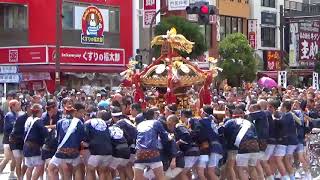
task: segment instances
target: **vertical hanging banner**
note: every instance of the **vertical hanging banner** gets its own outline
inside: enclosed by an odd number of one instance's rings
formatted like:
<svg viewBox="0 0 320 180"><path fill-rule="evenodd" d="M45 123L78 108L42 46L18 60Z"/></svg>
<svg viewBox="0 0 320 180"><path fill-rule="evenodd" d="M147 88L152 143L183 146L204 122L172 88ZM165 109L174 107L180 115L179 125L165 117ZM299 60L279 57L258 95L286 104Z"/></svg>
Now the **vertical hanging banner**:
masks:
<svg viewBox="0 0 320 180"><path fill-rule="evenodd" d="M317 59L317 54L319 53L320 39L320 21L313 21L311 22L299 23L299 61L300 65L306 66L310 68L314 67L315 63Z"/></svg>
<svg viewBox="0 0 320 180"><path fill-rule="evenodd" d="M284 88L287 88L287 72L285 71L279 71L278 74L278 85L279 85Z"/></svg>
<svg viewBox="0 0 320 180"><path fill-rule="evenodd" d="M252 48L256 50L257 48L257 20L255 19L249 19L248 22L248 39L250 44Z"/></svg>
<svg viewBox="0 0 320 180"><path fill-rule="evenodd" d="M160 9L160 0L143 0L143 28L149 28L151 23L152 23L152 19L155 15L158 9ZM159 14L156 18L156 19L153 24L154 25L160 22L160 16Z"/></svg>
<svg viewBox="0 0 320 180"><path fill-rule="evenodd" d="M319 82L318 75L319 77L318 73L314 72L313 73L313 89L319 90Z"/></svg>

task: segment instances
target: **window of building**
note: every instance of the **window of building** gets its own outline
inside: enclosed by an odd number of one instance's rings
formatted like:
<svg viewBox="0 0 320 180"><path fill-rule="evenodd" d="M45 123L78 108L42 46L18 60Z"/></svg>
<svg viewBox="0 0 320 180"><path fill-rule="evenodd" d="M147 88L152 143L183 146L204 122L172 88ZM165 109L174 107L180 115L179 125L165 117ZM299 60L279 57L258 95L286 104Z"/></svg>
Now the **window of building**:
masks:
<svg viewBox="0 0 320 180"><path fill-rule="evenodd" d="M232 30L231 32L231 17L226 17L226 23L225 28L226 26L226 35L231 34Z"/></svg>
<svg viewBox="0 0 320 180"><path fill-rule="evenodd" d="M292 10L296 10L297 9L296 5L297 7L297 3L293 1L290 1L290 9Z"/></svg>
<svg viewBox="0 0 320 180"><path fill-rule="evenodd" d="M261 30L261 39L262 47L275 47L275 31L276 29L272 27L262 27Z"/></svg>
<svg viewBox="0 0 320 180"><path fill-rule="evenodd" d="M234 17L232 17L232 33L237 33L238 31L238 18Z"/></svg>
<svg viewBox="0 0 320 180"><path fill-rule="evenodd" d="M110 22L109 31L115 33L121 32L120 31L120 12L118 8L110 8L109 11L109 18Z"/></svg>
<svg viewBox="0 0 320 180"><path fill-rule="evenodd" d="M11 29L18 30L24 30L28 28L28 14L27 12L28 10L26 6L14 4L1 4L0 2L0 29L5 30L13 30Z"/></svg>
<svg viewBox="0 0 320 180"><path fill-rule="evenodd" d="M81 30L81 20L83 13L89 5L85 4L81 4L69 3L65 2L64 4L63 2L63 10L62 8L63 19L62 21L63 29L72 30ZM104 30L106 32L119 33L120 31L120 13L119 8L110 7L102 6L97 6L102 14L104 18L105 25Z"/></svg>
<svg viewBox="0 0 320 180"><path fill-rule="evenodd" d="M270 7L275 8L275 0L261 0L261 6Z"/></svg>
<svg viewBox="0 0 320 180"><path fill-rule="evenodd" d="M302 3L297 3L297 9L298 11L302 11Z"/></svg>
<svg viewBox="0 0 320 180"><path fill-rule="evenodd" d="M63 5L62 12L63 18L62 23L63 29L73 29L74 27L74 5L71 3L64 3Z"/></svg>
<svg viewBox="0 0 320 180"><path fill-rule="evenodd" d="M285 0L284 7L286 9L290 9L290 1L289 0Z"/></svg>
<svg viewBox="0 0 320 180"><path fill-rule="evenodd" d="M226 17L224 16L220 16L220 39L222 40L226 35Z"/></svg>
<svg viewBox="0 0 320 180"><path fill-rule="evenodd" d="M243 33L243 20L245 19L238 17L220 16L220 38L221 40L229 34L233 33L237 33L238 32Z"/></svg>
<svg viewBox="0 0 320 180"><path fill-rule="evenodd" d="M243 32L243 19L242 18L238 18L238 32L244 33Z"/></svg>

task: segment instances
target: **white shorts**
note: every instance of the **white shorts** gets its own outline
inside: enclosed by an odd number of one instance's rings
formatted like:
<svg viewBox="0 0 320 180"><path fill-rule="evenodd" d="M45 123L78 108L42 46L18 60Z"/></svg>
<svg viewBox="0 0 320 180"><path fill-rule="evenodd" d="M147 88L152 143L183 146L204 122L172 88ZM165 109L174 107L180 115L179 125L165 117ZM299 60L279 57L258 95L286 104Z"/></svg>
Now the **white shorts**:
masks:
<svg viewBox="0 0 320 180"><path fill-rule="evenodd" d="M178 176L183 170L183 168L176 168L172 169L170 167L166 172L165 170L165 175L167 178L168 179L175 179L177 175Z"/></svg>
<svg viewBox="0 0 320 180"><path fill-rule="evenodd" d="M293 154L297 148L298 145L288 145L286 151L286 155L293 155Z"/></svg>
<svg viewBox="0 0 320 180"><path fill-rule="evenodd" d="M209 161L209 156L207 155L200 155L197 166L201 168L206 168Z"/></svg>
<svg viewBox="0 0 320 180"><path fill-rule="evenodd" d="M130 163L134 163L136 159L136 155L135 154L131 154L130 157L129 161Z"/></svg>
<svg viewBox="0 0 320 180"><path fill-rule="evenodd" d="M304 153L306 149L304 145L305 144L298 144L297 149L296 147L295 153Z"/></svg>
<svg viewBox="0 0 320 180"><path fill-rule="evenodd" d="M112 157L109 164L109 167L113 169L116 169L120 166L125 166L129 163L130 159L117 158L113 157Z"/></svg>
<svg viewBox="0 0 320 180"><path fill-rule="evenodd" d="M8 150L11 151L10 145L8 144L3 144L3 146L4 150Z"/></svg>
<svg viewBox="0 0 320 180"><path fill-rule="evenodd" d="M273 155L277 157L284 157L286 154L287 146L283 145L276 145L274 152L274 154Z"/></svg>
<svg viewBox="0 0 320 180"><path fill-rule="evenodd" d="M230 160L236 160L236 156L238 153L238 151L236 150L229 150L227 153L227 159Z"/></svg>
<svg viewBox="0 0 320 180"><path fill-rule="evenodd" d="M90 157L88 159L88 165L89 165L96 168L96 167L100 166L105 167L109 166L110 162L111 164L112 157L111 155L107 156L108 155L102 156L104 155L90 155Z"/></svg>
<svg viewBox="0 0 320 180"><path fill-rule="evenodd" d="M12 150L13 156L16 160L18 158L23 158L23 151L21 150Z"/></svg>
<svg viewBox="0 0 320 180"><path fill-rule="evenodd" d="M262 157L261 160L266 161L268 161L271 157L273 154L276 147L276 145L270 144L269 143L265 151L266 152L264 152Z"/></svg>
<svg viewBox="0 0 320 180"><path fill-rule="evenodd" d="M223 156L219 154L215 153L211 153L209 159L208 167L217 167L219 165L219 161L221 160Z"/></svg>
<svg viewBox="0 0 320 180"><path fill-rule="evenodd" d="M81 153L80 157L83 164L87 165L88 164L88 160L90 156L90 151L88 150L81 150L80 155Z"/></svg>
<svg viewBox="0 0 320 180"><path fill-rule="evenodd" d="M58 158L56 157L54 155L50 161L50 164L52 164L56 166L57 167L58 167L62 164L64 163L69 164L70 164L74 167L78 166L81 162L80 156L76 157L78 158L70 159L64 159Z"/></svg>
<svg viewBox="0 0 320 180"><path fill-rule="evenodd" d="M199 159L199 156L185 156L184 158L185 164L185 168L192 168L196 163Z"/></svg>
<svg viewBox="0 0 320 180"><path fill-rule="evenodd" d="M260 155L260 153L247 153L243 154L237 154L236 161L236 166L245 167L252 166L256 166L258 159Z"/></svg>
<svg viewBox="0 0 320 180"><path fill-rule="evenodd" d="M163 165L161 161L157 162L151 163L136 163L134 164L134 168L137 169L143 170L147 168L148 167L152 169L156 169L162 167L163 167Z"/></svg>
<svg viewBox="0 0 320 180"><path fill-rule="evenodd" d="M44 161L42 160L41 156L35 156L31 157L25 157L25 165L29 168L35 167L37 166L44 165Z"/></svg>

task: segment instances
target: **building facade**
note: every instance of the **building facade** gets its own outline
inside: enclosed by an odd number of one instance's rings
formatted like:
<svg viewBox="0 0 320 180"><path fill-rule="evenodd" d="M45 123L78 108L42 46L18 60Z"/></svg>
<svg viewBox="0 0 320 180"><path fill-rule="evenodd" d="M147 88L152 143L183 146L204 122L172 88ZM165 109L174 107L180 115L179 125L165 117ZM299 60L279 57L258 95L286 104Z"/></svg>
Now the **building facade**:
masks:
<svg viewBox="0 0 320 180"><path fill-rule="evenodd" d="M255 21L256 27L256 47L255 47L257 55L260 57L260 61L264 66L264 70L273 71L279 70L281 68L280 61L280 42L281 44L280 35L280 6L285 4L283 0L249 0L251 11L250 16L250 20Z"/></svg>
<svg viewBox="0 0 320 180"><path fill-rule="evenodd" d="M54 91L55 77L55 47L57 38L61 40L61 54L60 63L62 86L78 88L83 85L88 84L99 87L112 86L112 84L119 80L118 74L125 69L129 59L133 54L132 1L118 0L61 0L61 25L57 25L57 1L53 0L48 1L30 0L0 0L0 65L2 70L6 67L17 66L18 72L20 88L34 89L45 86L47 87L49 91ZM1 77L5 79L12 78L13 74L9 77L2 74ZM57 28L61 27L61 35L57 34ZM6 80L0 79L3 84Z"/></svg>
<svg viewBox="0 0 320 180"><path fill-rule="evenodd" d="M320 38L320 2L311 0L285 0L285 18L286 28L285 49L289 54L289 65L293 68L301 68L308 69L312 70L317 57L318 52L319 54Z"/></svg>
<svg viewBox="0 0 320 180"><path fill-rule="evenodd" d="M226 36L230 34L239 32L242 33L247 36L248 31L248 27L247 23L250 16L250 8L248 0L219 0L217 1L217 5L219 12L219 40L223 40Z"/></svg>

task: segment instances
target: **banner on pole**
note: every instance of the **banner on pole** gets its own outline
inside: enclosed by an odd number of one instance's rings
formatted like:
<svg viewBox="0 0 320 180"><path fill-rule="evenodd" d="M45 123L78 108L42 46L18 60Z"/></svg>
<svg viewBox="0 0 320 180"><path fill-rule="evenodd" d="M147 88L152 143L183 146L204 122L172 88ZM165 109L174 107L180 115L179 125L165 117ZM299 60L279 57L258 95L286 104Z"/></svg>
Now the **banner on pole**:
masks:
<svg viewBox="0 0 320 180"><path fill-rule="evenodd" d="M318 90L319 88L319 84L318 73L314 72L313 73L313 89L314 89Z"/></svg>
<svg viewBox="0 0 320 180"><path fill-rule="evenodd" d="M287 72L285 71L279 71L278 74L278 85L279 85L284 88L287 88Z"/></svg>

